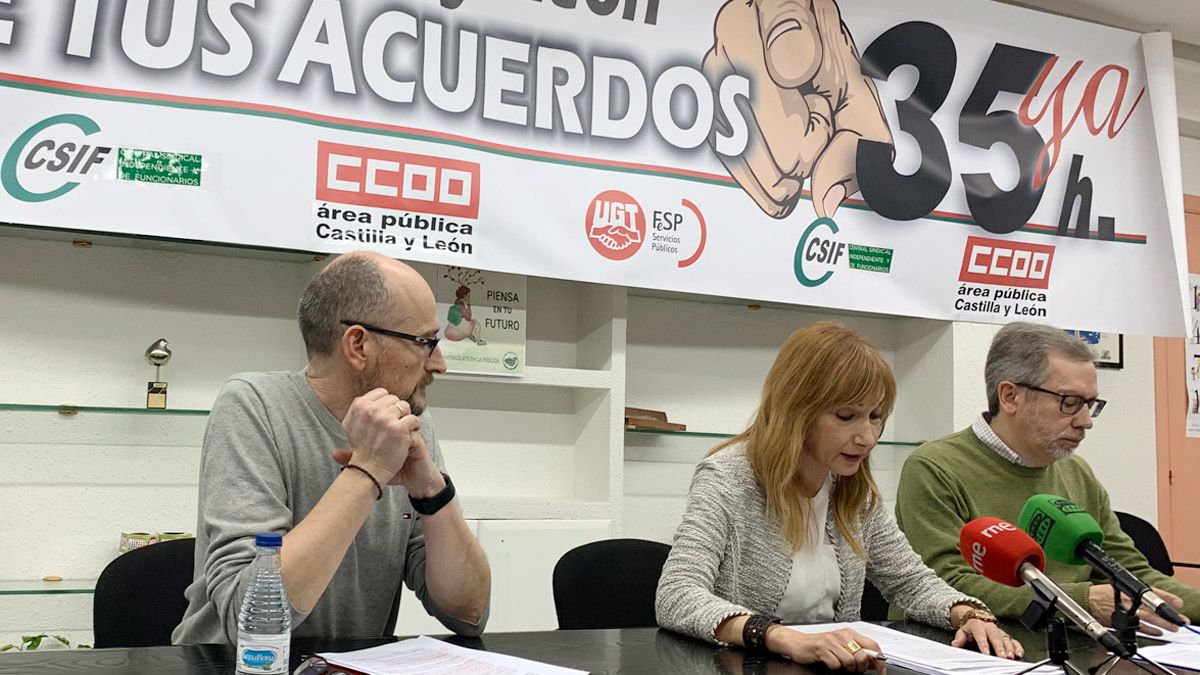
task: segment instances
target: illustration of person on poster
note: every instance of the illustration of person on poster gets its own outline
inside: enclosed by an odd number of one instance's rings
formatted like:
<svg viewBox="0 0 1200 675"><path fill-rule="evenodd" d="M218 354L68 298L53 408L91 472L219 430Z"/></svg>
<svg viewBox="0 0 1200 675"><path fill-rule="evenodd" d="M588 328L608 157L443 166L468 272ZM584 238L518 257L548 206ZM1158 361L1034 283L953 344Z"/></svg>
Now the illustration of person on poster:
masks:
<svg viewBox="0 0 1200 675"><path fill-rule="evenodd" d="M456 342L468 339L481 347L488 343L480 337L480 322L472 318L472 310L470 301L471 285L482 283L482 274L477 270L470 270L459 267L449 267L445 278L457 283L458 287L455 292L455 301L447 310L447 324L443 332L445 339Z"/></svg>

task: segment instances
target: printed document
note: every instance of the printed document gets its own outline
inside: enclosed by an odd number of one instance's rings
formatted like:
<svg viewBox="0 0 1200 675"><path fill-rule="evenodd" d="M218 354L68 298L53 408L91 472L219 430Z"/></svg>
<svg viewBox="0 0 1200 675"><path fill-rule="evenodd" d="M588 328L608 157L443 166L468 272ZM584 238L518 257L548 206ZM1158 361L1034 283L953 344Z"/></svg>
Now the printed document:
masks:
<svg viewBox="0 0 1200 675"><path fill-rule="evenodd" d="M356 651L318 654L330 663L359 671L368 675L496 675L587 675L586 671L565 668L516 657L456 646L427 636L423 636Z"/></svg>

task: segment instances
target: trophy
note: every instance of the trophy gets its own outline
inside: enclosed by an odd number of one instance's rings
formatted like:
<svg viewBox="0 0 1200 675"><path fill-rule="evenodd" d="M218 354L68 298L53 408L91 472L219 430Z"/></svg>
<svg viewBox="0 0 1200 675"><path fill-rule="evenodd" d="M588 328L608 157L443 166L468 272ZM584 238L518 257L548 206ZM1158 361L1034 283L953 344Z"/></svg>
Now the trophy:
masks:
<svg viewBox="0 0 1200 675"><path fill-rule="evenodd" d="M164 339L158 339L147 348L145 355L148 362L155 366L155 381L147 383L147 399L146 408L151 409L165 409L167 398L167 383L161 380L159 369L170 360L172 353L168 346L168 342Z"/></svg>

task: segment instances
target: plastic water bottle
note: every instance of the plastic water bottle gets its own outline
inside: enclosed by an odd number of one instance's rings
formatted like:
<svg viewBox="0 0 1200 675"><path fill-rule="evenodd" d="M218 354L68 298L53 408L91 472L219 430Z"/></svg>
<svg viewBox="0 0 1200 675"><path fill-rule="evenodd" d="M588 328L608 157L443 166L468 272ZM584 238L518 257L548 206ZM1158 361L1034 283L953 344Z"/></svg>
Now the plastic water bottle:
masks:
<svg viewBox="0 0 1200 675"><path fill-rule="evenodd" d="M287 674L289 667L289 653L291 634L291 610L282 579L280 551L282 543L282 534L269 532L257 534L255 540L257 551L251 578L242 603L238 619L237 672L256 675Z"/></svg>

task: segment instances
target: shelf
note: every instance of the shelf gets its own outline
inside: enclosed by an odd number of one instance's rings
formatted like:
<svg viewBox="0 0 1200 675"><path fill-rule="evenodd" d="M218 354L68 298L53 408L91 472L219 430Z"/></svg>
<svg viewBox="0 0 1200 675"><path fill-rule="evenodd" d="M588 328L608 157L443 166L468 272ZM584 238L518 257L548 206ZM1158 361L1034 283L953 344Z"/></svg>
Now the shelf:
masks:
<svg viewBox="0 0 1200 675"><path fill-rule="evenodd" d="M711 432L666 430L648 429L625 426L625 433L647 434L663 436L724 439L731 438L737 434L730 434ZM924 441L899 441L879 440L876 445L887 446L919 447Z"/></svg>
<svg viewBox="0 0 1200 675"><path fill-rule="evenodd" d="M37 580L0 580L0 596L33 595L84 594L94 594L96 579L65 579L61 581L46 581L39 579Z"/></svg>
<svg viewBox="0 0 1200 675"><path fill-rule="evenodd" d="M0 237L16 237L27 239L70 243L86 248L94 246L109 246L146 249L165 252L188 253L268 260L282 262L310 263L324 261L329 255L323 252L254 245L114 232L51 227L13 223L0 223Z"/></svg>
<svg viewBox="0 0 1200 675"><path fill-rule="evenodd" d="M473 382L508 383L522 385L602 390L612 388L613 376L612 371L538 366L526 365L524 376L512 377L487 375L450 373L438 376L434 379L455 382Z"/></svg>
<svg viewBox="0 0 1200 675"><path fill-rule="evenodd" d="M121 414L172 416L170 415L189 416L204 416L209 414L210 410L190 409L153 409L129 407L87 406L68 404L53 405L35 404L0 403L0 411L35 412L53 412L66 416L82 413Z"/></svg>

